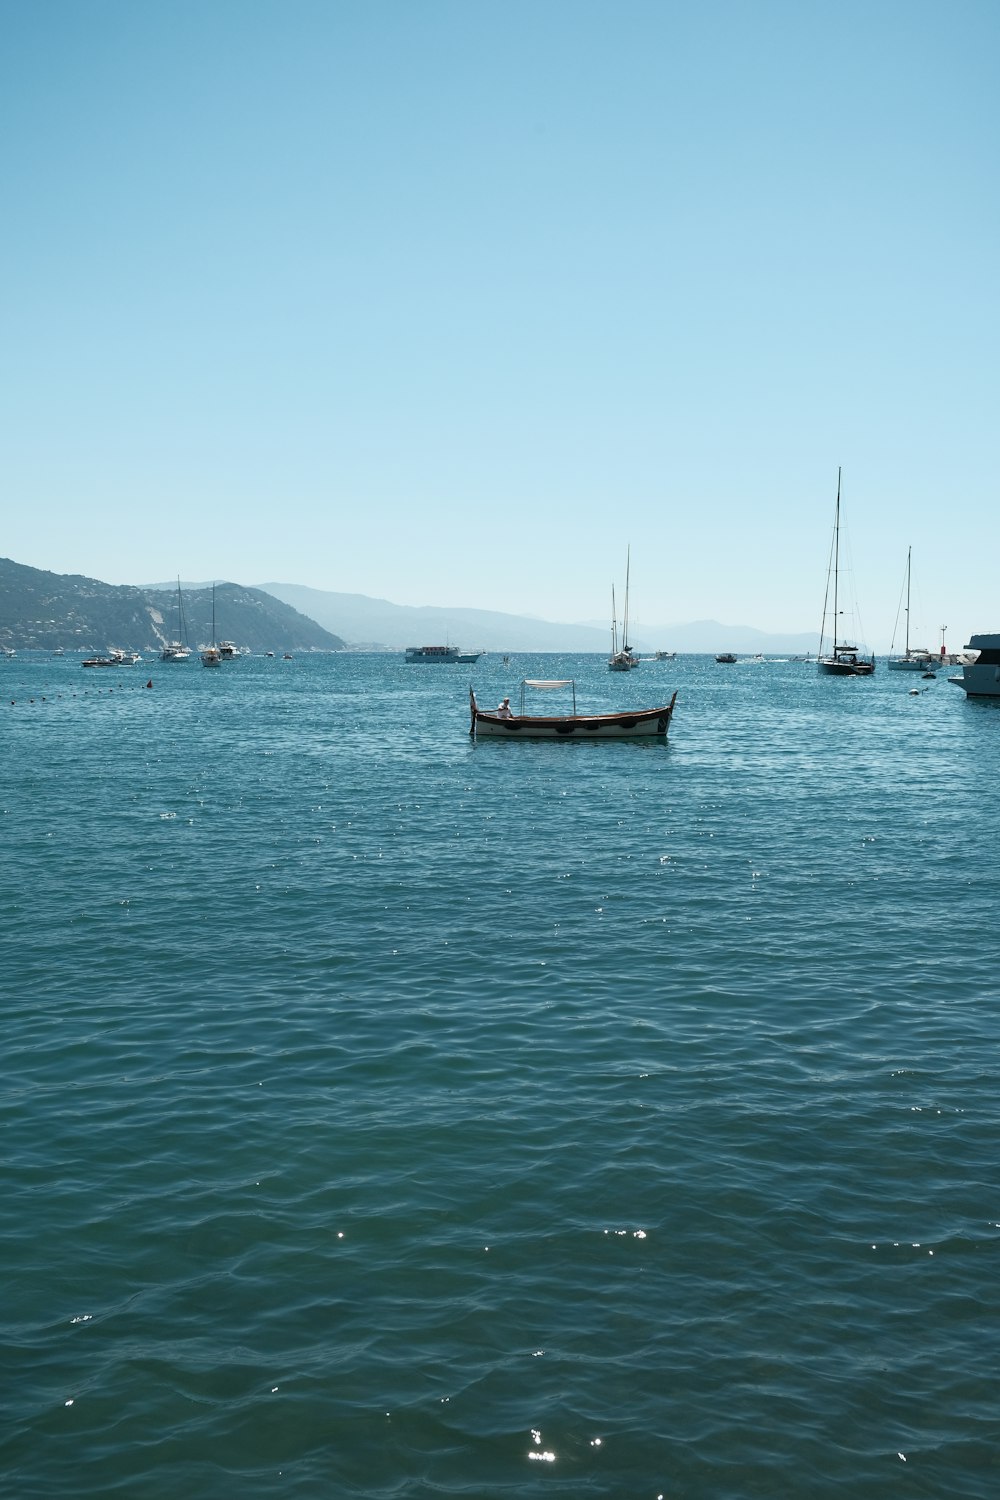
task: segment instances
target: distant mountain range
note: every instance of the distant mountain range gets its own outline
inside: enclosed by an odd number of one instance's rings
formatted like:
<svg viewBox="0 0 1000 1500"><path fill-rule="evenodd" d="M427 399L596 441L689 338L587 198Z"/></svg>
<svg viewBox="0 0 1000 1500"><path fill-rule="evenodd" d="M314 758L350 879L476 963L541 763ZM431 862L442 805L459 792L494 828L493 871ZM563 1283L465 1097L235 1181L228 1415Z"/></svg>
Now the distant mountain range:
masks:
<svg viewBox="0 0 1000 1500"><path fill-rule="evenodd" d="M402 606L363 595L322 591L297 585L264 582L258 588L300 611L358 648L402 650L407 645L454 643L466 649L482 649L494 652L552 651L603 652L610 648L610 627L591 623L563 624L480 609ZM645 627L634 632L633 646L645 654L657 649L702 653L729 650L741 653L816 653L818 642L817 633L766 633L747 626L734 626L706 620L660 627Z"/></svg>
<svg viewBox="0 0 1000 1500"><path fill-rule="evenodd" d="M472 608L400 605L358 594L329 592L297 585L269 583L252 588L225 581L216 585L216 634L254 652L361 649L401 651L405 646L448 643L491 652L608 652L610 628L590 622L570 624ZM15 649L80 649L92 653L112 647L150 652L178 635L176 583L120 587L78 575L61 575L0 559L0 646ZM631 644L644 655L658 649L690 653L804 654L817 652L817 634L768 633L751 628L705 620L636 630ZM193 647L209 641L212 635L212 584L182 583L187 636Z"/></svg>
<svg viewBox="0 0 1000 1500"><path fill-rule="evenodd" d="M176 585L157 588L110 585L81 575L61 575L0 559L0 645L12 649L80 649L86 652L101 652L110 647L156 652L164 642L178 637ZM224 581L216 586L215 614L217 634L253 651L343 650L345 641L270 594ZM212 586L208 585L182 593L188 640L193 647L212 640Z"/></svg>

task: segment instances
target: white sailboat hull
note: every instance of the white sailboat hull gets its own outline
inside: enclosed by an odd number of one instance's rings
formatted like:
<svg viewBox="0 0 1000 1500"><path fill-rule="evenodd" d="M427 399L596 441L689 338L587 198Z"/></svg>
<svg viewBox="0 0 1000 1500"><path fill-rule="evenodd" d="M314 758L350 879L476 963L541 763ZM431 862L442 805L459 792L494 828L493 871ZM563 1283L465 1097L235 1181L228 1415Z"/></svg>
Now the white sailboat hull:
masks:
<svg viewBox="0 0 1000 1500"><path fill-rule="evenodd" d="M939 664L938 660L928 653L921 656L913 656L897 658L890 658L887 662L887 669L895 671L916 671L923 672L936 670Z"/></svg>

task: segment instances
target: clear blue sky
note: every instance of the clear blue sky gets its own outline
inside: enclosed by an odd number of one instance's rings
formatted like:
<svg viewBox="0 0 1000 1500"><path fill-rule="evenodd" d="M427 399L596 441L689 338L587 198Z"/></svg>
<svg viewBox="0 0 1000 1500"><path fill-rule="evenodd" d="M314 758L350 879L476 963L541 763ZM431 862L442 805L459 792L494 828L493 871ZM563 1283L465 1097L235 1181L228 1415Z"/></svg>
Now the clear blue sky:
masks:
<svg viewBox="0 0 1000 1500"><path fill-rule="evenodd" d="M380 0L0 0L0 245L2 409L0 553L30 565L128 583L183 577L292 582L417 604L474 605L564 620L604 619L631 542L633 615L640 624L710 617L772 629L818 629L838 463L863 622L873 644L891 633L908 544L914 545L914 625L927 639L998 628L1000 7L994 0Z"/></svg>

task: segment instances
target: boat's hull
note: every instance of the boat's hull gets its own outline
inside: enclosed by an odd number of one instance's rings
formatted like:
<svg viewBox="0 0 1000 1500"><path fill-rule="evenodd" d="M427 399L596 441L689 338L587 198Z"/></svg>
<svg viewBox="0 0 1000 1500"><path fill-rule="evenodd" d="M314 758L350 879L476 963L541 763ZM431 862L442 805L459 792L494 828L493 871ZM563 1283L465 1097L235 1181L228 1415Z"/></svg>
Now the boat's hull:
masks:
<svg viewBox="0 0 1000 1500"><path fill-rule="evenodd" d="M950 682L962 688L971 697L1000 698L1000 633L971 635L965 651L975 654L975 659L963 661L963 676L948 678Z"/></svg>
<svg viewBox="0 0 1000 1500"><path fill-rule="evenodd" d="M929 655L921 658L907 657L889 659L886 664L888 670L899 671L927 672L936 670L939 661Z"/></svg>
<svg viewBox="0 0 1000 1500"><path fill-rule="evenodd" d="M949 677L948 681L964 690L969 697L977 697L1000 698L1000 667L992 666L982 667L965 665L962 676Z"/></svg>
<svg viewBox="0 0 1000 1500"><path fill-rule="evenodd" d="M458 646L406 646L406 661L422 663L426 661L437 661L441 663L449 664L455 661L471 661L484 652L459 651Z"/></svg>
<svg viewBox="0 0 1000 1500"><path fill-rule="evenodd" d="M862 677L873 676L875 669L874 660L859 660L855 662L833 659L819 659L818 668L821 674L829 675Z"/></svg>
<svg viewBox="0 0 1000 1500"><path fill-rule="evenodd" d="M666 737L674 706L676 693L668 705L652 709L606 715L518 716L506 718L474 709L471 733L477 737L491 737L511 739L586 740L617 740Z"/></svg>

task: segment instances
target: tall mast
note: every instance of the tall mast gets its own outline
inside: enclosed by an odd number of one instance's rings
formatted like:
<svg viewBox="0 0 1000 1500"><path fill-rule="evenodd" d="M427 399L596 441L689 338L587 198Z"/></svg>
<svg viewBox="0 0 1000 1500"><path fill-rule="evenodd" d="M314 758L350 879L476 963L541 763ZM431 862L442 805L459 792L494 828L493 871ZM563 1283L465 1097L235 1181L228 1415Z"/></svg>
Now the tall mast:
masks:
<svg viewBox="0 0 1000 1500"><path fill-rule="evenodd" d="M612 584L612 655L617 655L617 632L616 609L614 584Z"/></svg>
<svg viewBox="0 0 1000 1500"><path fill-rule="evenodd" d="M630 551L630 545L627 551L626 583L625 598L625 605L623 627L623 649L629 652L628 631L629 591Z"/></svg>
<svg viewBox="0 0 1000 1500"><path fill-rule="evenodd" d="M838 465L838 480L835 513L834 552L834 585L833 608L833 655L836 660L838 639L838 594L839 572L839 525L841 482L841 467Z"/></svg>
<svg viewBox="0 0 1000 1500"><path fill-rule="evenodd" d="M907 575L906 606L905 615L905 655L908 660L910 654L909 641L910 588L910 577L911 555L912 548L908 546Z"/></svg>

